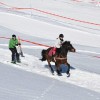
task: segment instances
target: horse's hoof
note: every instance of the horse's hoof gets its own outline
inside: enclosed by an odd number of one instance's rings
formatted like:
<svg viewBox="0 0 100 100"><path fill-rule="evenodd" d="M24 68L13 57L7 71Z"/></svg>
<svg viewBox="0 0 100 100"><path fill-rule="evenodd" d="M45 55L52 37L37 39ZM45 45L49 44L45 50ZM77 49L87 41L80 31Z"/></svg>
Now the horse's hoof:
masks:
<svg viewBox="0 0 100 100"><path fill-rule="evenodd" d="M54 75L54 71L51 71L52 75Z"/></svg>
<svg viewBox="0 0 100 100"><path fill-rule="evenodd" d="M54 73L51 74L54 75Z"/></svg>
<svg viewBox="0 0 100 100"><path fill-rule="evenodd" d="M54 74L54 72L55 71L51 70L51 73Z"/></svg>
<svg viewBox="0 0 100 100"><path fill-rule="evenodd" d="M70 73L69 74L68 72L67 77L70 77Z"/></svg>

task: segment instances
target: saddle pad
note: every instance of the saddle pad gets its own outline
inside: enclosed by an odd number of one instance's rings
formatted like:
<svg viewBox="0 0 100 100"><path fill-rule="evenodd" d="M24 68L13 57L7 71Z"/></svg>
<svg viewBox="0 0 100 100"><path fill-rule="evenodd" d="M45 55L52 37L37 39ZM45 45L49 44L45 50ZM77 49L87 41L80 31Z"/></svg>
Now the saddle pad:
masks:
<svg viewBox="0 0 100 100"><path fill-rule="evenodd" d="M48 54L49 56L53 56L56 52L56 48L52 48L49 52Z"/></svg>

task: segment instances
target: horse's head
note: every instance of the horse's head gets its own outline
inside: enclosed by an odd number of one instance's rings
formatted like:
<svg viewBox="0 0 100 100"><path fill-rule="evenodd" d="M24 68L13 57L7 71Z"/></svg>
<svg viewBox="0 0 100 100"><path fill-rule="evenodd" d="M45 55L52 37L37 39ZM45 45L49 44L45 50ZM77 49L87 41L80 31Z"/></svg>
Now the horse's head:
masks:
<svg viewBox="0 0 100 100"><path fill-rule="evenodd" d="M75 49L70 42L71 41L66 41L62 44L62 48L63 47L67 50L71 52L75 52L76 50Z"/></svg>

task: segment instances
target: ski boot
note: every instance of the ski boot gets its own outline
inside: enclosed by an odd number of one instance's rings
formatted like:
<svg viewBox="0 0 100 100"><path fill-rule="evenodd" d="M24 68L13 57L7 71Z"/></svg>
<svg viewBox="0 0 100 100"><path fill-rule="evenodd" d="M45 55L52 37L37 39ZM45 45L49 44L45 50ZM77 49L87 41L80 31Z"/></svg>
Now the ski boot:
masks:
<svg viewBox="0 0 100 100"><path fill-rule="evenodd" d="M11 63L16 64L16 61L11 61Z"/></svg>

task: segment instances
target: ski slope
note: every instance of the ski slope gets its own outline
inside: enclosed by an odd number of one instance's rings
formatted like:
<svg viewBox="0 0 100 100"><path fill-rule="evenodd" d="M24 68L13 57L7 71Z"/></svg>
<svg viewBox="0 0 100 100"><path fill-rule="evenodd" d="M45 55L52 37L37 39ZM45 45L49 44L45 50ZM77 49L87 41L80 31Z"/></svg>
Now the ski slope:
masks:
<svg viewBox="0 0 100 100"><path fill-rule="evenodd" d="M83 2L85 1L78 2L70 0L40 0L34 1L22 0L19 2L16 0L14 2L11 0L0 0L0 11L0 47L0 65L1 73L1 77L0 77L2 81L0 85L0 97L3 100L41 100L60 100L68 98L68 100L73 100L73 98L76 100L100 100L100 62L100 25L99 27L100 21L100 7L95 4L89 2L91 1ZM68 70L62 65L63 72L63 76L60 77L56 75L52 76L49 70L47 62L42 62L39 60L41 57L41 49L47 49L47 47L38 45L31 44L28 42L22 41L22 45L25 57L26 58L21 58L22 63L14 65L10 63L11 53L8 49L8 44L9 40L6 38L10 38L12 34L15 34L23 39L27 41L27 40L39 43L50 46L53 46L56 39L60 33L63 33L65 37L65 40L69 40L73 44L77 51L76 53L68 53L68 60L71 65L71 77L69 78L66 77L65 70ZM65 16L68 18L73 18L76 20L67 20L60 17ZM53 62L51 67L55 68ZM16 6L16 9L11 9ZM27 10L26 8L33 8ZM37 8L40 11L36 11ZM90 24L94 22L96 24ZM6 39L2 38L1 37L5 37ZM10 80L10 76L11 78L13 80ZM83 23L88 22L90 23ZM35 8L35 10L32 9ZM58 91L61 90L61 94L60 91Z"/></svg>

